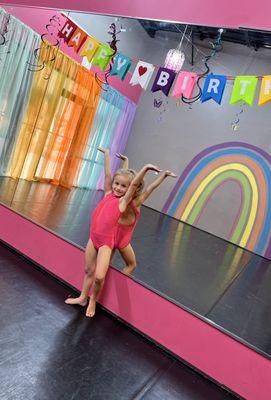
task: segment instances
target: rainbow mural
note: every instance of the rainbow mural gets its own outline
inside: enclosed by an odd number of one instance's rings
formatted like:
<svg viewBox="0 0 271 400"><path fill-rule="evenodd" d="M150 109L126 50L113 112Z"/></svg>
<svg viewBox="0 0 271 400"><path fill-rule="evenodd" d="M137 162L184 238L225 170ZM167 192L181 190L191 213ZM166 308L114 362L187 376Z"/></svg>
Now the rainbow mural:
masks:
<svg viewBox="0 0 271 400"><path fill-rule="evenodd" d="M250 144L239 142L227 142L207 148L196 156L185 169L168 198L163 208L163 212L192 225L196 225L215 191L226 182L233 181L238 184L240 191L240 206L229 234L228 240L240 246L271 259L271 156L263 150Z"/></svg>

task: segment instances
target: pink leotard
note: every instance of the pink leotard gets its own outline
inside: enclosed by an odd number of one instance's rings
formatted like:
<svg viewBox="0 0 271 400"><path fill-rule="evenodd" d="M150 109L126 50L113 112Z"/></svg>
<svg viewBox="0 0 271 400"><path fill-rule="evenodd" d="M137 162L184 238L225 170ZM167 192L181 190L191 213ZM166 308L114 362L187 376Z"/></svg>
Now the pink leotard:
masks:
<svg viewBox="0 0 271 400"><path fill-rule="evenodd" d="M118 221L122 213L119 209L119 202L120 198L115 196L113 193L110 193L103 198L103 199L97 206L94 211L92 215L90 231L90 237L92 241L95 248L97 249L104 245L106 245L113 249L115 246L115 235Z"/></svg>
<svg viewBox="0 0 271 400"><path fill-rule="evenodd" d="M122 249L129 245L134 230L139 218L140 214L139 210L135 207L133 200L130 204L132 208L135 215L135 220L132 224L128 225L121 224L119 221L117 224L115 236L115 248L118 249Z"/></svg>

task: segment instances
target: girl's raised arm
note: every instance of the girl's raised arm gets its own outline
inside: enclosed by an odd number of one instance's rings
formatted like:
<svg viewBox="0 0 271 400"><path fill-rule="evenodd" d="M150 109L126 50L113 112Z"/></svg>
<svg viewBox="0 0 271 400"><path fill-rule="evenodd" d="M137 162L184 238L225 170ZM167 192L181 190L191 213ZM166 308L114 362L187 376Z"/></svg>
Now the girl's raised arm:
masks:
<svg viewBox="0 0 271 400"><path fill-rule="evenodd" d="M105 194L106 194L112 190L112 179L110 165L110 154L108 149L104 149L99 147L97 149L104 154L104 168L105 172L104 183L104 188Z"/></svg>
<svg viewBox="0 0 271 400"><path fill-rule="evenodd" d="M126 210L127 206L133 199L137 189L140 184L144 178L144 177L148 171L154 171L159 173L161 171L158 167L151 164L147 164L139 171L133 179L127 191L124 196L120 199L119 208L122 213Z"/></svg>
<svg viewBox="0 0 271 400"><path fill-rule="evenodd" d="M160 186L165 179L167 177L171 177L176 178L177 176L172 172L168 170L164 171L163 171L161 175L153 182L147 187L145 191L136 198L135 201L136 206L140 206L144 203L154 190Z"/></svg>
<svg viewBox="0 0 271 400"><path fill-rule="evenodd" d="M116 157L120 158L123 162L122 167L124 169L128 169L129 167L129 161L128 157L127 157L124 155L120 153L116 153Z"/></svg>

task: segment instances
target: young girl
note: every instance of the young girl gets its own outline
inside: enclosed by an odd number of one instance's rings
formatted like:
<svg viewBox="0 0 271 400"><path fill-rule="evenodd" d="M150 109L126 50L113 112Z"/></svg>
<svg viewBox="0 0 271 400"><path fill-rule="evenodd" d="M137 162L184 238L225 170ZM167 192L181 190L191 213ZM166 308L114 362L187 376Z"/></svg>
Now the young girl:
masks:
<svg viewBox="0 0 271 400"><path fill-rule="evenodd" d="M160 172L159 168L151 164L146 164L136 176L129 170L122 169L116 172L111 183L111 176L105 176L105 196L95 209L92 216L90 236L85 253L85 258L86 264L82 290L80 296L76 298L69 298L64 301L68 304L76 304L86 306L90 289L93 285L93 293L90 298L86 313L86 317L93 317L95 313L97 298L103 287L105 278L109 265L113 250L116 246L115 241L117 224L123 214L127 209L133 199L136 192L146 173L151 170Z"/></svg>
<svg viewBox="0 0 271 400"><path fill-rule="evenodd" d="M164 171L144 192L143 190L144 182L142 181L137 190L133 199L127 207L126 211L123 213L118 221L115 237L115 248L112 254L112 258L116 248L119 251L126 265L123 270L124 273L131 274L136 267L136 259L134 251L130 243L131 238L134 230L139 218L141 206L156 188L161 185L161 184L167 176L176 178L176 175L169 171ZM109 191L112 183L110 164L110 155L109 150L100 148L97 149L104 154L105 175L104 186L105 192ZM123 161L122 168L129 169L129 161L127 157L119 153L115 155ZM134 173L134 170L129 170Z"/></svg>

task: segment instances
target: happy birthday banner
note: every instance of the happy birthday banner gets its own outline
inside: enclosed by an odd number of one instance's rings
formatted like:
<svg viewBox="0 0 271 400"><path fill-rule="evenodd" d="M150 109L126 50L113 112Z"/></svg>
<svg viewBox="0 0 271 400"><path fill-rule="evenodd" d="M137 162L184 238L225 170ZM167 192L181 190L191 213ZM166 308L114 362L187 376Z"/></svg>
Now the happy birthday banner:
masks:
<svg viewBox="0 0 271 400"><path fill-rule="evenodd" d="M64 25L60 30L58 35L69 47L73 47L75 51L82 57L86 57L91 64L97 66L104 71L114 56L114 61L110 74L117 76L123 81L133 62L137 63L129 83L132 85L139 85L146 90L155 70L158 69L151 90L153 92L162 91L167 97L175 81L171 96L178 98L184 97L189 100L193 97L194 88L199 78L198 74L186 71L182 71L178 74L167 68L154 65L140 60L132 59L121 53L114 55L114 51L108 46L98 41L79 28L75 23L65 16L67 19ZM200 99L202 103L211 99L220 105L222 100L225 87L228 79L234 79L234 83L229 104L234 104L242 102L252 106L259 78L262 79L258 104L260 106L265 104L271 100L271 75L265 76L241 76L231 77L220 75L209 74L204 77L205 80Z"/></svg>

